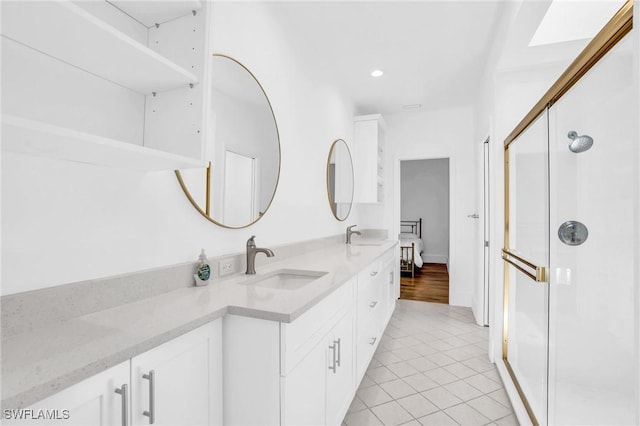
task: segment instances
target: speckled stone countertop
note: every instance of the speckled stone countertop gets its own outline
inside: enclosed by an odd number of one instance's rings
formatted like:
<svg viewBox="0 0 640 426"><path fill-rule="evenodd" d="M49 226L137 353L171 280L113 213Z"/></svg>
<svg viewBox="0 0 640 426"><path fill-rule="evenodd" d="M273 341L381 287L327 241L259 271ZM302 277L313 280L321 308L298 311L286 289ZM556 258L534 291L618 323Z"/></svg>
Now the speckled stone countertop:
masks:
<svg viewBox="0 0 640 426"><path fill-rule="evenodd" d="M240 274L217 280L204 287L189 287L171 291L137 301L2 338L2 399L1 410L24 408L61 390L229 313L283 322L291 322L397 244L395 240L378 240L372 245L340 244L260 267L256 276ZM328 272L310 284L295 290L274 289L252 285L245 282L281 269L294 269ZM359 240L363 244L370 244L372 240Z"/></svg>

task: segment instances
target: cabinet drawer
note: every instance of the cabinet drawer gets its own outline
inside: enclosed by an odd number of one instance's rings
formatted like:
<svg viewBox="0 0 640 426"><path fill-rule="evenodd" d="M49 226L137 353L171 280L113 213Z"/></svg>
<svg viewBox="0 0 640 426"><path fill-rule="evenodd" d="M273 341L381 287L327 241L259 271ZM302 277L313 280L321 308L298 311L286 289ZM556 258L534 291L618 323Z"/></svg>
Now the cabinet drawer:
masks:
<svg viewBox="0 0 640 426"><path fill-rule="evenodd" d="M352 308L354 301L355 278L346 283L291 323L281 323L281 374L285 375L295 367L306 355L334 326L337 318L341 318L345 311Z"/></svg>

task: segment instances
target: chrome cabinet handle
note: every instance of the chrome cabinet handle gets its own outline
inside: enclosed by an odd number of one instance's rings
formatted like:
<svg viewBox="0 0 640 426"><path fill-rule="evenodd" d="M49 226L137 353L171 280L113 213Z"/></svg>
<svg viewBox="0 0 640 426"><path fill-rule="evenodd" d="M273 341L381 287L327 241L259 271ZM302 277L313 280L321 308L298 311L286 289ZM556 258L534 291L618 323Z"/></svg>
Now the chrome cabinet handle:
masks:
<svg viewBox="0 0 640 426"><path fill-rule="evenodd" d="M375 306L376 306L378 302L376 301L374 301L370 303L370 308L375 308Z"/></svg>
<svg viewBox="0 0 640 426"><path fill-rule="evenodd" d="M122 426L128 426L128 416L129 418L128 409L128 384L122 384L121 388L116 388L114 393L121 395L122 417L121 422Z"/></svg>
<svg viewBox="0 0 640 426"><path fill-rule="evenodd" d="M336 365L339 366L340 366L341 362L341 338L336 339L338 340L334 340L334 345L338 346L337 347L337 358Z"/></svg>
<svg viewBox="0 0 640 426"><path fill-rule="evenodd" d="M377 275L378 273L378 271L373 271L370 273L370 277L371 275L372 277Z"/></svg>
<svg viewBox="0 0 640 426"><path fill-rule="evenodd" d="M373 337L370 342L370 346L371 345L373 346L377 340L377 337Z"/></svg>
<svg viewBox="0 0 640 426"><path fill-rule="evenodd" d="M149 411L143 411L143 415L149 417L149 424L154 424L155 418L155 370L150 370L148 374L143 374L142 378L149 381Z"/></svg>
<svg viewBox="0 0 640 426"><path fill-rule="evenodd" d="M334 341L334 344L329 346L329 349L333 350L332 351L332 363L333 365L328 367L328 369L333 371L334 374L336 374L337 367L336 354L336 341Z"/></svg>

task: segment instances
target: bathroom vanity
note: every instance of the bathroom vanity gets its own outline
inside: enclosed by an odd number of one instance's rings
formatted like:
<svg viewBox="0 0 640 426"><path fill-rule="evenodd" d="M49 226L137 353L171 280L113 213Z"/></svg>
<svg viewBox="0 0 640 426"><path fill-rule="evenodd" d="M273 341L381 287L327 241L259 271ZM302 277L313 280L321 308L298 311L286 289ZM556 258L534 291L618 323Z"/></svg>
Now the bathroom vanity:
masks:
<svg viewBox="0 0 640 426"><path fill-rule="evenodd" d="M208 286L182 288L59 322L3 335L2 386L4 424L13 424L5 410L28 408L36 415L46 413L60 417L63 424L93 424L165 424L339 424L343 418L393 312L399 292L399 277L397 269L397 241L357 239L354 244L334 243L317 250L258 267L256 276L236 275L215 281Z"/></svg>

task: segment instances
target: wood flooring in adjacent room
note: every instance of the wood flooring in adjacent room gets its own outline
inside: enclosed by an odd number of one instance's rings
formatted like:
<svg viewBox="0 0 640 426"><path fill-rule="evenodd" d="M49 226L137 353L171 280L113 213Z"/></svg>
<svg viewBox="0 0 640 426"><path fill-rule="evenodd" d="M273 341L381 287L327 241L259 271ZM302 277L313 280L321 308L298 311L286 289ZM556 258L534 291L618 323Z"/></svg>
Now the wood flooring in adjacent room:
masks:
<svg viewBox="0 0 640 426"><path fill-rule="evenodd" d="M401 299L449 304L449 276L446 264L425 263L422 268L416 268L415 277L402 274L400 281L401 285L400 296Z"/></svg>

